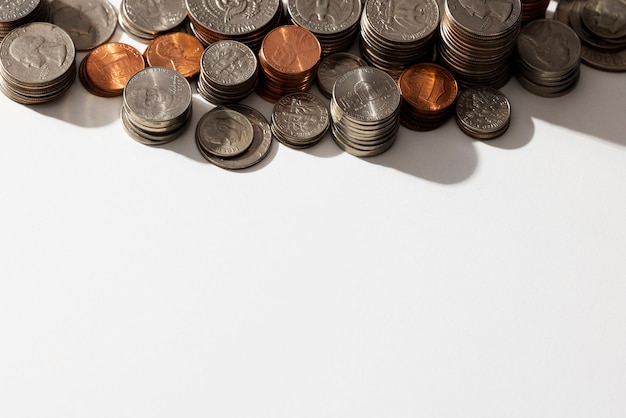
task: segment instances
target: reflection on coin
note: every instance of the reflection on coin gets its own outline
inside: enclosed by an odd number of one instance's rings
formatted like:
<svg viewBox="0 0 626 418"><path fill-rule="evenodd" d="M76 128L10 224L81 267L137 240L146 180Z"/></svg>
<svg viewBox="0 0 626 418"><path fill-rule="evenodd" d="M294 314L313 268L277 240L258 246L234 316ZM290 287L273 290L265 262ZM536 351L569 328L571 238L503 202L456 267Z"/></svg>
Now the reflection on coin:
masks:
<svg viewBox="0 0 626 418"><path fill-rule="evenodd" d="M118 42L111 42L100 45L93 50L82 60L80 68L80 79L86 89L92 94L103 97L112 97L121 95L128 80L136 73L145 68L145 62L143 57L137 49L130 45Z"/></svg>
<svg viewBox="0 0 626 418"><path fill-rule="evenodd" d="M161 66L170 68L177 71L187 78L192 78L199 74L200 70L200 61L204 48L200 41L192 35L182 32L174 32L157 36L148 46L144 52L144 56L148 66Z"/></svg>
<svg viewBox="0 0 626 418"><path fill-rule="evenodd" d="M77 50L81 51L90 50L110 39L116 29L117 23L117 12L113 5L106 0L55 0L50 3L52 23L56 24L68 32L74 43Z"/></svg>
<svg viewBox="0 0 626 418"><path fill-rule="evenodd" d="M196 140L199 147L204 151L217 157L228 158L234 157L245 152L253 142L254 132L252 125L248 118L236 111L223 107L217 107L204 114L199 121L196 128Z"/></svg>
<svg viewBox="0 0 626 418"><path fill-rule="evenodd" d="M511 108L508 98L499 90L483 86L469 88L461 92L458 97L456 107L456 122L463 132L472 137L478 139L493 139L503 134L508 128L510 124Z"/></svg>

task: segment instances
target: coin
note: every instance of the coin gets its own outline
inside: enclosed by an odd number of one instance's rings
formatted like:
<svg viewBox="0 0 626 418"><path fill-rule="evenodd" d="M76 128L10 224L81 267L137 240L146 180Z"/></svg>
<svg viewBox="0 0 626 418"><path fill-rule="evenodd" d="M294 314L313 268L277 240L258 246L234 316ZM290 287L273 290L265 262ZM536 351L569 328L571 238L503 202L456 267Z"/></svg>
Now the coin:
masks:
<svg viewBox="0 0 626 418"><path fill-rule="evenodd" d="M119 16L118 20L121 28L128 34L139 41L148 42L159 35L176 29L182 26L187 16L187 11L185 5L185 0L152 1L148 2L144 0L122 0L120 7Z"/></svg>
<svg viewBox="0 0 626 418"><path fill-rule="evenodd" d="M36 21L46 22L50 20L50 10L48 0L10 1L5 0L0 9L0 41L10 32L17 27Z"/></svg>
<svg viewBox="0 0 626 418"><path fill-rule="evenodd" d="M500 91L496 89L484 86L479 86L466 89L459 94L456 104L456 122L463 132L472 137L478 139L493 139L503 134L508 128L510 124L511 114L511 106L507 97Z"/></svg>
<svg viewBox="0 0 626 418"><path fill-rule="evenodd" d="M164 66L176 70L184 76L189 79L198 75L200 71L200 60L204 50L204 47L198 39L192 35L181 32L174 32L166 34L160 35L151 41L143 54L146 60L147 66Z"/></svg>
<svg viewBox="0 0 626 418"><path fill-rule="evenodd" d="M110 42L101 45L92 50L89 54L84 57L81 63L79 77L84 87L92 94L103 97L112 97L121 95L128 80L136 73L145 68L145 62L143 57L139 51L134 47L125 43L117 42Z"/></svg>
<svg viewBox="0 0 626 418"><path fill-rule="evenodd" d="M367 66L367 64L360 56L347 52L339 52L327 56L322 59L317 69L317 84L321 93L329 99L332 95L332 89L336 80L348 70L362 66Z"/></svg>
<svg viewBox="0 0 626 418"><path fill-rule="evenodd" d="M81 51L90 50L108 41L112 36L117 26L117 12L113 5L107 0L55 0L50 3L51 13L51 22L64 29L69 34L73 41L77 50Z"/></svg>
<svg viewBox="0 0 626 418"><path fill-rule="evenodd" d="M280 98L275 104L272 111L271 128L274 135L280 142L293 148L299 149L308 148L318 143L323 138L329 127L330 123L329 113L326 105L319 97L307 92L300 92L286 95Z"/></svg>

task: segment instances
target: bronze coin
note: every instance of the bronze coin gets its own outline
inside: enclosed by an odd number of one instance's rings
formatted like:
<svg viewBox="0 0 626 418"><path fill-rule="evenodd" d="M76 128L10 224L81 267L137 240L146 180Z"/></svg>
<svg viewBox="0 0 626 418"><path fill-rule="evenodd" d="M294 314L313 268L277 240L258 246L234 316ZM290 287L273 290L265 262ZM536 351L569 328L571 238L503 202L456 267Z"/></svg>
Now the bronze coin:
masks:
<svg viewBox="0 0 626 418"><path fill-rule="evenodd" d="M121 95L128 80L138 71L145 68L145 62L143 56L137 49L130 45L118 42L111 42L103 44L96 48L84 58L84 62L81 65L81 79L88 90L94 94L104 96L114 96Z"/></svg>
<svg viewBox="0 0 626 418"><path fill-rule="evenodd" d="M306 29L295 25L284 25L276 28L269 32L264 39L261 48L266 64L276 71L283 74L299 74L308 72L316 68L321 56L321 47L319 42L313 33Z"/></svg>
<svg viewBox="0 0 626 418"><path fill-rule="evenodd" d="M403 99L415 110L422 113L440 112L450 107L455 101L458 91L458 85L456 80L452 74L445 68L436 64L430 63L420 63L412 66L403 71L398 82Z"/></svg>
<svg viewBox="0 0 626 418"><path fill-rule="evenodd" d="M181 32L173 32L167 34L158 36L149 44L144 53L145 58L148 66L163 66L177 71L182 74L185 78L191 78L199 74L201 66L201 57L205 47L195 36Z"/></svg>

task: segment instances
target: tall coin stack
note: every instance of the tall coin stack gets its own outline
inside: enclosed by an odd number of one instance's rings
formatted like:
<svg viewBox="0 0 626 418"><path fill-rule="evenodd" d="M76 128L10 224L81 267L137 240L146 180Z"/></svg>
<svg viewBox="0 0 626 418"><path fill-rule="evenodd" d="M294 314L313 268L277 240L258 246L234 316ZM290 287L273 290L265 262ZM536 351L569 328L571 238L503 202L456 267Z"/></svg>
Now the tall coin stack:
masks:
<svg viewBox="0 0 626 418"><path fill-rule="evenodd" d="M51 101L59 97L69 89L75 78L77 70L75 58L76 52L72 40L66 31L53 24L44 22L31 22L13 30L0 42L0 91L13 101L23 104L37 104Z"/></svg>
<svg viewBox="0 0 626 418"><path fill-rule="evenodd" d="M330 0L326 2L313 2L309 0L288 0L288 14L292 23L304 27L313 33L319 39L323 56L342 51L348 50L352 44L358 31L362 7L361 0Z"/></svg>
<svg viewBox="0 0 626 418"><path fill-rule="evenodd" d="M145 0L122 0L118 18L120 26L125 32L137 39L144 42L148 42L160 35L175 30L183 25L187 16L187 12L184 0L175 0L146 2Z"/></svg>
<svg viewBox="0 0 626 418"><path fill-rule="evenodd" d="M546 97L554 97L563 95L571 91L575 86L579 78L581 57L581 42L573 29L567 25L559 21L551 19L539 19L525 24L518 38L516 52L518 80L523 87L535 94Z"/></svg>
<svg viewBox="0 0 626 418"><path fill-rule="evenodd" d="M33 0L28 2L20 1L3 1L0 10L0 40L2 40L9 32L18 27L30 22L45 22L50 20L50 10L48 0Z"/></svg>
<svg viewBox="0 0 626 418"><path fill-rule="evenodd" d="M189 27L196 37L206 46L218 41L228 39L239 41L247 45L256 53L260 48L264 37L273 29L279 25L283 15L283 0L251 1L237 1L229 2L214 0L185 0L189 18Z"/></svg>
<svg viewBox="0 0 626 418"><path fill-rule="evenodd" d="M401 100L401 94L397 83L391 76L382 70L372 67L358 67L347 72L336 80L333 90L333 94L330 105L331 125L331 130L333 138L339 147L350 154L359 157L368 157L378 155L386 151L392 146L396 139L399 126L399 112Z"/></svg>
<svg viewBox="0 0 626 418"><path fill-rule="evenodd" d="M432 61L436 30L439 25L440 17L439 7L436 0L416 0L412 2L399 2L383 0L367 0L361 17L361 26L359 44L362 56L370 65L384 70L397 79L404 69L417 62Z"/></svg>
<svg viewBox="0 0 626 418"><path fill-rule="evenodd" d="M521 25L521 0L446 0L445 12L439 28L438 56L442 64L452 72L461 87L484 85L496 88L502 87L512 76L512 54Z"/></svg>
<svg viewBox="0 0 626 418"><path fill-rule="evenodd" d="M121 118L124 126L131 138L145 145L161 145L169 142L180 136L191 117L192 111L192 96L190 84L184 76L172 69L164 67L148 67L134 74L127 83L123 93L123 106L121 112Z"/></svg>
<svg viewBox="0 0 626 418"><path fill-rule="evenodd" d="M262 70L259 75L259 81L257 92L262 98L271 102L275 102L284 95L308 90L314 81L321 56L321 47L316 37L307 29L294 25L284 25L274 29L264 38L259 54L259 62Z"/></svg>

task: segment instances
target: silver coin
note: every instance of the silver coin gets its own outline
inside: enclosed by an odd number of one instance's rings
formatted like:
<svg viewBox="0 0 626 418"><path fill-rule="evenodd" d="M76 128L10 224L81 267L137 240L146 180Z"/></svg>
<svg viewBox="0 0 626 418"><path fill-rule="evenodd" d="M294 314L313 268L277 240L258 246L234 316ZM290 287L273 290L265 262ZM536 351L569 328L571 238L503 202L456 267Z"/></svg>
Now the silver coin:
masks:
<svg viewBox="0 0 626 418"><path fill-rule="evenodd" d="M117 12L113 5L107 0L55 0L50 3L51 11L51 19L53 23L62 28L69 34L73 41L76 49L82 51L92 49L106 42L113 34L117 25Z"/></svg>
<svg viewBox="0 0 626 418"><path fill-rule="evenodd" d="M235 86L240 85L248 81L256 73L258 62L255 54L248 46L240 42L233 40L224 40L215 43L206 48L201 58L202 69L208 80L213 84L224 86Z"/></svg>
<svg viewBox="0 0 626 418"><path fill-rule="evenodd" d="M599 37L605 39L618 39L626 37L626 3L622 0L590 0L585 2L581 16L586 27Z"/></svg>
<svg viewBox="0 0 626 418"><path fill-rule="evenodd" d="M547 73L563 73L577 66L580 61L581 47L580 40L572 28L558 21L551 19L538 19L525 25L517 38L517 52L524 63L540 72Z"/></svg>
<svg viewBox="0 0 626 418"><path fill-rule="evenodd" d="M464 90L458 95L456 106L456 120L462 131L473 137L477 137L481 139L490 139L500 135L507 129L510 123L511 113L511 106L507 97L500 91L496 89L485 86L469 88Z"/></svg>
<svg viewBox="0 0 626 418"><path fill-rule="evenodd" d="M440 15L438 4L435 0L425 0L403 1L399 2L383 0L368 0L365 5L364 13L373 33L386 40L391 42L402 43L412 42L426 38L428 35L433 34L439 23Z"/></svg>
<svg viewBox="0 0 626 418"><path fill-rule="evenodd" d="M337 79L349 70L363 66L367 66L367 64L360 56L347 52L339 52L326 56L320 63L317 70L317 84L323 95L329 98L332 96L332 89Z"/></svg>
<svg viewBox="0 0 626 418"><path fill-rule="evenodd" d="M197 143L205 152L218 157L229 158L242 154L249 148L253 141L254 135L254 129L249 119L240 113L224 107L217 107L204 114L199 121L196 128L196 139Z"/></svg>
<svg viewBox="0 0 626 418"><path fill-rule="evenodd" d="M253 34L261 29L274 20L277 11L282 10L282 0L269 0L265 1L253 0L225 1L219 0L185 0L187 9L191 19L212 32L223 35L232 35L241 36L245 34Z"/></svg>
<svg viewBox="0 0 626 418"><path fill-rule="evenodd" d="M120 9L120 13L124 15L130 25L137 30L146 34L157 34L173 30L182 24L187 15L187 12L184 0L123 0Z"/></svg>
<svg viewBox="0 0 626 418"><path fill-rule="evenodd" d="M480 37L487 37L502 36L514 30L521 20L521 2L518 0L446 0L446 11L451 20L452 20L468 34Z"/></svg>
<svg viewBox="0 0 626 418"><path fill-rule="evenodd" d="M272 113L272 130L279 141L287 145L299 147L306 147L311 146L319 142L329 128L330 123L329 112L324 102L319 98L311 93L301 92L286 95L279 99L274 105Z"/></svg>

